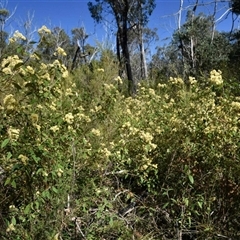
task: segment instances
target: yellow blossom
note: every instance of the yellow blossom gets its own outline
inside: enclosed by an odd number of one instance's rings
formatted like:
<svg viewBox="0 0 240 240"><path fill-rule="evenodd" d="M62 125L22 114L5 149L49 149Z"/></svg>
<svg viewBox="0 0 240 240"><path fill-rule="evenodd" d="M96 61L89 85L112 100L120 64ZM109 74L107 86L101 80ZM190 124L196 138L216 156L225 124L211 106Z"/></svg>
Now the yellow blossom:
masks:
<svg viewBox="0 0 240 240"><path fill-rule="evenodd" d="M234 108L232 109L239 110L240 110L240 102L233 101L231 104L231 106Z"/></svg>
<svg viewBox="0 0 240 240"><path fill-rule="evenodd" d="M25 41L26 39L26 37L21 33L17 30L14 32L13 38L23 40Z"/></svg>
<svg viewBox="0 0 240 240"><path fill-rule="evenodd" d="M12 69L17 65L17 64L22 63L24 62L20 59L19 59L18 55L14 55L12 56L8 56L8 57L3 59L1 64L2 68L8 67Z"/></svg>
<svg viewBox="0 0 240 240"><path fill-rule="evenodd" d="M17 103L17 102L12 94L8 94L10 95L6 95L3 100L3 105L6 110L13 110L15 107Z"/></svg>
<svg viewBox="0 0 240 240"><path fill-rule="evenodd" d="M18 156L18 160L19 158L25 166L26 165L28 160L30 159L26 156L21 154Z"/></svg>
<svg viewBox="0 0 240 240"><path fill-rule="evenodd" d="M223 84L222 73L220 70L216 71L217 70L212 70L210 73L210 79L209 79L211 83L215 84L216 85L221 85Z"/></svg>
<svg viewBox="0 0 240 240"><path fill-rule="evenodd" d="M96 136L100 136L101 134L100 130L98 129L93 128L91 132L93 134Z"/></svg>
<svg viewBox="0 0 240 240"><path fill-rule="evenodd" d="M114 79L118 84L123 84L123 82L120 76L119 76Z"/></svg>
<svg viewBox="0 0 240 240"><path fill-rule="evenodd" d="M4 73L7 75L12 75L13 73L11 69L12 68L7 67L5 68L3 68L2 71Z"/></svg>
<svg viewBox="0 0 240 240"><path fill-rule="evenodd" d="M35 73L34 69L30 66L27 66L26 69L27 72L31 74L34 74Z"/></svg>
<svg viewBox="0 0 240 240"><path fill-rule="evenodd" d="M30 114L32 115L30 116L32 124L34 124L38 122L38 114L32 113L34 114Z"/></svg>
<svg viewBox="0 0 240 240"><path fill-rule="evenodd" d="M61 177L64 171L60 168L59 169L58 167L57 172L58 177Z"/></svg>
<svg viewBox="0 0 240 240"><path fill-rule="evenodd" d="M39 104L37 106L38 109L43 109L43 106Z"/></svg>
<svg viewBox="0 0 240 240"><path fill-rule="evenodd" d="M103 157L109 158L107 157L111 156L111 152L106 148L103 148L103 150L102 148L100 152L105 156Z"/></svg>
<svg viewBox="0 0 240 240"><path fill-rule="evenodd" d="M50 106L49 104L49 108L53 111L56 111L57 110L56 105L53 101Z"/></svg>
<svg viewBox="0 0 240 240"><path fill-rule="evenodd" d="M183 85L184 83L184 81L180 78L174 78L170 77L170 81L172 84L179 85Z"/></svg>
<svg viewBox="0 0 240 240"><path fill-rule="evenodd" d="M30 54L30 59L36 60L40 60L39 56L35 53L34 52L31 56Z"/></svg>
<svg viewBox="0 0 240 240"><path fill-rule="evenodd" d="M18 140L20 132L20 130L18 129L14 129L16 128L9 127L7 131L8 133L9 138L13 141L14 141Z"/></svg>
<svg viewBox="0 0 240 240"><path fill-rule="evenodd" d="M67 70L66 71L62 71L62 76L63 78L67 78L69 74Z"/></svg>
<svg viewBox="0 0 240 240"><path fill-rule="evenodd" d="M104 69L102 68L98 68L97 71L100 72L104 72Z"/></svg>
<svg viewBox="0 0 240 240"><path fill-rule="evenodd" d="M51 131L55 132L59 131L59 128L56 124L54 127L53 125L50 129Z"/></svg>
<svg viewBox="0 0 240 240"><path fill-rule="evenodd" d="M57 56L67 56L67 55L63 48L59 47L58 46L54 54L55 56L59 55Z"/></svg>
<svg viewBox="0 0 240 240"><path fill-rule="evenodd" d="M6 232L8 232L15 231L15 227L14 227L13 223L11 223L6 230Z"/></svg>
<svg viewBox="0 0 240 240"><path fill-rule="evenodd" d="M142 139L146 142L149 143L153 140L153 136L148 132L141 131L140 134L141 134L140 137Z"/></svg>
<svg viewBox="0 0 240 240"><path fill-rule="evenodd" d="M38 132L39 131L41 130L41 126L37 124L33 124L33 126L37 128Z"/></svg>
<svg viewBox="0 0 240 240"><path fill-rule="evenodd" d="M41 34L51 34L51 30L49 29L44 25L39 29L38 28L38 33Z"/></svg>
<svg viewBox="0 0 240 240"><path fill-rule="evenodd" d="M166 88L167 85L166 84L162 84L160 83L156 86L159 88Z"/></svg>
<svg viewBox="0 0 240 240"><path fill-rule="evenodd" d="M196 79L194 78L196 77L191 77L190 75L189 80L190 85L193 85L197 83Z"/></svg>
<svg viewBox="0 0 240 240"><path fill-rule="evenodd" d="M40 65L40 69L42 70L46 70L48 68L46 64L42 63Z"/></svg>
<svg viewBox="0 0 240 240"><path fill-rule="evenodd" d="M153 96L155 95L155 90L151 88L149 88L149 94Z"/></svg>
<svg viewBox="0 0 240 240"><path fill-rule="evenodd" d="M44 75L41 75L41 79L44 79L50 81L51 80L50 76L48 72L44 73Z"/></svg>
<svg viewBox="0 0 240 240"><path fill-rule="evenodd" d="M69 113L65 115L64 120L65 121L69 124L72 124L74 121L74 117L72 113Z"/></svg>

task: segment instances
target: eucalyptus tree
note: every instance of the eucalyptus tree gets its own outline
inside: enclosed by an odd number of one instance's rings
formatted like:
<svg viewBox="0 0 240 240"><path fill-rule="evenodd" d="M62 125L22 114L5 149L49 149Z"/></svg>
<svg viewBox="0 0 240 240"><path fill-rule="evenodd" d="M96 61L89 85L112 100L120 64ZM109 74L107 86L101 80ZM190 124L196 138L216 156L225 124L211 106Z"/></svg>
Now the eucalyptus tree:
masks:
<svg viewBox="0 0 240 240"><path fill-rule="evenodd" d="M180 30L175 31L172 44L176 46L176 52L178 49L179 56L182 60L184 69L182 70L187 78L188 74L194 76L209 70L218 66L222 61L227 61L229 52L229 44L227 39L224 34L220 33L213 28L214 20L213 16L207 16L203 14L199 14L195 16L192 11L188 11L186 22L181 26ZM212 37L214 30L214 38Z"/></svg>
<svg viewBox="0 0 240 240"><path fill-rule="evenodd" d="M6 40L7 42L8 34L5 30L5 26L8 20L12 17L15 12L15 10L11 13L5 8L4 8L2 3L0 3L0 8L1 6L0 13L0 56L4 55L3 54L3 51L7 45Z"/></svg>
<svg viewBox="0 0 240 240"><path fill-rule="evenodd" d="M65 30L59 27L54 27L49 34L48 32L47 32L43 34L43 32L40 37L40 41L37 47L37 52L40 53L40 54L45 61L51 61L51 60L56 58L55 53L57 48L59 47L63 48L66 53L68 54L71 44L70 38L69 37L66 33Z"/></svg>
<svg viewBox="0 0 240 240"><path fill-rule="evenodd" d="M147 24L149 17L154 9L155 5L155 0L117 0L95 0L95 3L89 1L88 5L89 9L94 20L98 23L103 22L105 14L111 14L114 18L117 27L116 34L116 46L118 59L121 65L122 63L126 70L128 81L128 89L130 94L133 95L136 93L136 83L132 74L131 61L130 59L128 33L129 29L135 28L139 25L144 26Z"/></svg>

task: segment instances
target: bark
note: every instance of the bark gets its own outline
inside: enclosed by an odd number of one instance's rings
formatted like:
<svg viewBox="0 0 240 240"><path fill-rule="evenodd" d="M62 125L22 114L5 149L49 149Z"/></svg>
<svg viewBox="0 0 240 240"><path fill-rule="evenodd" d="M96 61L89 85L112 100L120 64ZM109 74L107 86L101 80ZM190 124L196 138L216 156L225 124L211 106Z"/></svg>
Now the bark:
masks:
<svg viewBox="0 0 240 240"><path fill-rule="evenodd" d="M141 64L141 75L142 79L147 79L148 77L148 72L146 60L145 51L144 45L143 38L142 26L139 26L139 33L140 37L139 35L140 45L139 43L140 48Z"/></svg>

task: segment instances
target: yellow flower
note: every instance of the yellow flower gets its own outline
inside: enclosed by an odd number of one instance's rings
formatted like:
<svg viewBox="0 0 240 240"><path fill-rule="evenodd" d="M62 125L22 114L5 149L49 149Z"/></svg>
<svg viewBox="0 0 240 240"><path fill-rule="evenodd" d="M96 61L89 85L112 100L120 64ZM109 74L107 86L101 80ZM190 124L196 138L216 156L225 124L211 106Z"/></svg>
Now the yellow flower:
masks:
<svg viewBox="0 0 240 240"><path fill-rule="evenodd" d="M34 52L31 56L30 54L30 59L36 60L40 60L39 56L35 53Z"/></svg>
<svg viewBox="0 0 240 240"><path fill-rule="evenodd" d="M162 84L160 83L156 86L159 88L166 88L167 85L166 84Z"/></svg>
<svg viewBox="0 0 240 240"><path fill-rule="evenodd" d="M18 160L19 158L25 166L26 165L28 160L30 159L26 156L21 154L18 156Z"/></svg>
<svg viewBox="0 0 240 240"><path fill-rule="evenodd" d="M62 76L63 78L67 78L69 74L67 70L62 72Z"/></svg>
<svg viewBox="0 0 240 240"><path fill-rule="evenodd" d="M2 71L4 73L7 75L12 75L13 73L11 69L12 68L7 67L5 68L3 68Z"/></svg>
<svg viewBox="0 0 240 240"><path fill-rule="evenodd" d="M141 133L140 138L144 140L145 142L149 143L153 140L153 136L148 132L145 132L141 131Z"/></svg>
<svg viewBox="0 0 240 240"><path fill-rule="evenodd" d="M60 167L59 169L58 167L57 172L58 177L61 177L63 172L64 172Z"/></svg>
<svg viewBox="0 0 240 240"><path fill-rule="evenodd" d="M103 157L109 158L107 157L111 156L111 152L106 148L101 149L100 152L105 156Z"/></svg>
<svg viewBox="0 0 240 240"><path fill-rule="evenodd" d="M17 30L17 32L16 30L13 36L13 37L17 39L26 40L26 37L21 33Z"/></svg>
<svg viewBox="0 0 240 240"><path fill-rule="evenodd" d="M38 132L39 131L41 130L41 126L37 124L33 124L33 126L37 128Z"/></svg>
<svg viewBox="0 0 240 240"><path fill-rule="evenodd" d="M27 66L26 69L27 72L31 74L34 74L35 73L34 69L30 66Z"/></svg>
<svg viewBox="0 0 240 240"><path fill-rule="evenodd" d="M184 81L180 78L174 78L170 77L170 81L172 84L179 85L183 85L184 83Z"/></svg>
<svg viewBox="0 0 240 240"><path fill-rule="evenodd" d="M40 69L42 70L46 70L48 68L46 64L42 63L41 62Z"/></svg>
<svg viewBox="0 0 240 240"><path fill-rule="evenodd" d="M64 120L65 121L69 124L72 124L74 121L74 117L72 113L69 113L65 115Z"/></svg>
<svg viewBox="0 0 240 240"><path fill-rule="evenodd" d="M55 132L59 131L59 128L56 124L54 127L53 125L50 129L51 131Z"/></svg>
<svg viewBox="0 0 240 240"><path fill-rule="evenodd" d="M8 130L7 130L9 138L13 141L17 141L19 137L20 131L19 129L15 129L11 127L10 126Z"/></svg>
<svg viewBox="0 0 240 240"><path fill-rule="evenodd" d="M53 101L49 107L52 111L56 111L57 109L56 105Z"/></svg>
<svg viewBox="0 0 240 240"><path fill-rule="evenodd" d="M59 55L57 56L67 56L67 55L63 48L59 47L58 46L54 54L55 56Z"/></svg>
<svg viewBox="0 0 240 240"><path fill-rule="evenodd" d="M14 227L13 223L11 223L6 230L6 232L8 232L15 231L15 227Z"/></svg>
<svg viewBox="0 0 240 240"><path fill-rule="evenodd" d="M98 129L93 128L91 132L92 134L96 136L100 136L101 134L100 130Z"/></svg>
<svg viewBox="0 0 240 240"><path fill-rule="evenodd" d="M222 73L220 70L216 71L217 70L212 70L210 73L210 79L209 79L211 83L215 84L216 85L221 85L223 84Z"/></svg>
<svg viewBox="0 0 240 240"><path fill-rule="evenodd" d="M49 81L51 80L50 76L48 72L47 72L43 75L41 75L41 78Z"/></svg>
<svg viewBox="0 0 240 240"><path fill-rule="evenodd" d="M7 94L3 100L3 105L5 109L9 110L13 110L15 107L17 103L17 102L12 94L9 94L8 96Z"/></svg>
<svg viewBox="0 0 240 240"><path fill-rule="evenodd" d="M196 77L189 77L189 81L190 85L195 85L197 82L195 78Z"/></svg>
<svg viewBox="0 0 240 240"><path fill-rule="evenodd" d="M51 30L49 29L44 25L39 29L38 28L38 33L41 34L51 34Z"/></svg>
<svg viewBox="0 0 240 240"><path fill-rule="evenodd" d="M119 76L114 79L118 84L123 84L123 82L120 76Z"/></svg>
<svg viewBox="0 0 240 240"><path fill-rule="evenodd" d="M22 63L24 62L20 59L19 59L18 55L14 55L12 56L8 56L7 58L3 59L1 66L4 68L4 67L8 67L12 69L14 67L18 64L21 63Z"/></svg>
<svg viewBox="0 0 240 240"><path fill-rule="evenodd" d="M233 101L231 104L231 106L234 108L232 109L239 110L240 110L240 102Z"/></svg>
<svg viewBox="0 0 240 240"><path fill-rule="evenodd" d="M34 124L38 122L38 114L32 113L34 114L30 114L32 115L30 116L32 124Z"/></svg>
<svg viewBox="0 0 240 240"><path fill-rule="evenodd" d="M153 96L155 95L155 90L151 88L149 88L149 94Z"/></svg>
<svg viewBox="0 0 240 240"><path fill-rule="evenodd" d="M104 72L104 69L102 68L98 68L97 71L100 72Z"/></svg>

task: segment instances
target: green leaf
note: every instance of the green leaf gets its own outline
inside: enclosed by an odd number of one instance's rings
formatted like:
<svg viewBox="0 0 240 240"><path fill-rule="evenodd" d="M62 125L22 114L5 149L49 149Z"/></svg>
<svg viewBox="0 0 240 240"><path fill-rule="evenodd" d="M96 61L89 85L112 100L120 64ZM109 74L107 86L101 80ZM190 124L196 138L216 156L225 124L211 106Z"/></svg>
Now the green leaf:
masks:
<svg viewBox="0 0 240 240"><path fill-rule="evenodd" d="M11 183L11 186L14 188L16 188L16 183L14 179Z"/></svg>
<svg viewBox="0 0 240 240"><path fill-rule="evenodd" d="M7 155L7 160L8 160L12 157L12 153L10 152L8 152Z"/></svg>
<svg viewBox="0 0 240 240"><path fill-rule="evenodd" d="M202 208L203 202L197 202L198 205L201 210Z"/></svg>
<svg viewBox="0 0 240 240"><path fill-rule="evenodd" d="M11 222L13 225L16 225L16 218L14 217L12 217Z"/></svg>
<svg viewBox="0 0 240 240"><path fill-rule="evenodd" d="M194 179L192 175L188 175L189 180L192 185L194 183Z"/></svg>
<svg viewBox="0 0 240 240"><path fill-rule="evenodd" d="M11 179L10 177L6 179L4 186L8 185L10 183Z"/></svg>
<svg viewBox="0 0 240 240"><path fill-rule="evenodd" d="M1 145L1 148L3 148L9 143L10 139L8 138L4 140Z"/></svg>
<svg viewBox="0 0 240 240"><path fill-rule="evenodd" d="M58 189L57 188L53 186L52 188L53 192L58 193Z"/></svg>
<svg viewBox="0 0 240 240"><path fill-rule="evenodd" d="M24 214L29 214L29 213L31 209L31 205L29 204L25 207L24 212Z"/></svg>
<svg viewBox="0 0 240 240"><path fill-rule="evenodd" d="M184 198L183 200L186 206L190 205L189 204L189 199L188 198Z"/></svg>

